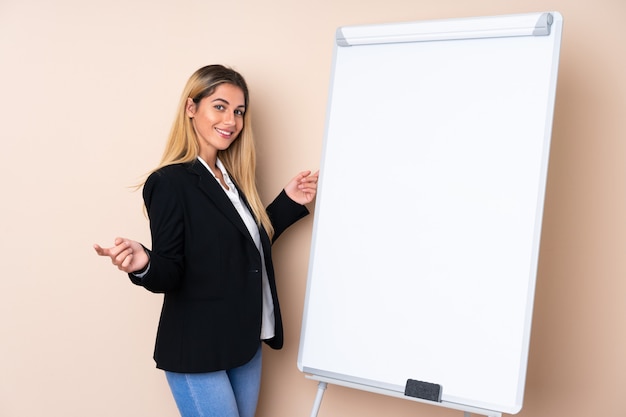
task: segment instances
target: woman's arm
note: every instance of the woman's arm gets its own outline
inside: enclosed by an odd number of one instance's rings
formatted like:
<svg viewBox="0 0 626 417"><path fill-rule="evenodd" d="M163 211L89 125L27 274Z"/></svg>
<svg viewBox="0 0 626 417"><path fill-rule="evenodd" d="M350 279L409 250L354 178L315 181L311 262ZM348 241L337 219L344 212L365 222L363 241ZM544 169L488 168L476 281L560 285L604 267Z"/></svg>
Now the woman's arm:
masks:
<svg viewBox="0 0 626 417"><path fill-rule="evenodd" d="M157 172L151 175L146 182L143 192L144 201L150 221L150 228L152 239L152 249L149 253L150 259L150 267L146 274L141 279L140 284L150 291L160 293L173 290L179 287L183 277L184 241L184 216L180 194L180 189L165 176ZM135 281L131 275L131 280Z"/></svg>
<svg viewBox="0 0 626 417"><path fill-rule="evenodd" d="M317 189L318 172L312 175L310 171L303 171L297 175L289 182L285 188L267 208L267 212L274 227L274 235L272 241L274 241L292 224L309 214L309 210L303 205L313 201L316 195Z"/></svg>

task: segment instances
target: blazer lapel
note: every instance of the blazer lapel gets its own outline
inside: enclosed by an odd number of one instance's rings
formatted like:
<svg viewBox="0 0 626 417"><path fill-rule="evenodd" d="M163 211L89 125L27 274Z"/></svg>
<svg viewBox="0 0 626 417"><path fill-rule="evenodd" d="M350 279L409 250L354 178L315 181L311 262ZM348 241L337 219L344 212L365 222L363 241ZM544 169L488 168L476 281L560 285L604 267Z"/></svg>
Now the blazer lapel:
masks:
<svg viewBox="0 0 626 417"><path fill-rule="evenodd" d="M229 198L210 172L197 160L190 164L188 170L193 174L197 176L198 182L198 186L214 203L223 214L254 244L251 236L245 224ZM240 197L247 207L247 202L242 193L238 190Z"/></svg>

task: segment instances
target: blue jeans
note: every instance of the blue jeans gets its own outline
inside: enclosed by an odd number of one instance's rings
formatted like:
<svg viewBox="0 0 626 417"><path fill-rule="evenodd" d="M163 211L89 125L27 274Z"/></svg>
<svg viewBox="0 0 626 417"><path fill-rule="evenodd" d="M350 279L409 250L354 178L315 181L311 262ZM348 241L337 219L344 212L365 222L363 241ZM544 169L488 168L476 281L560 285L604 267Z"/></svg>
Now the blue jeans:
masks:
<svg viewBox="0 0 626 417"><path fill-rule="evenodd" d="M237 368L207 373L178 373L166 371L166 377L180 413L182 417L254 417L259 396L262 358L260 346L254 357L247 363Z"/></svg>

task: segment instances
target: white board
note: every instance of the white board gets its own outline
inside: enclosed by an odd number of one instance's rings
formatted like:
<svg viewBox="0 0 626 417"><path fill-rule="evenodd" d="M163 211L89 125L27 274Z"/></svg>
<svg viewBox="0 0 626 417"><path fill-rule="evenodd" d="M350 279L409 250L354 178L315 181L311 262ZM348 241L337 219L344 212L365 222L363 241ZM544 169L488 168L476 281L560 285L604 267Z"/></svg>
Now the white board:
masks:
<svg viewBox="0 0 626 417"><path fill-rule="evenodd" d="M541 13L338 28L335 48L319 189L316 208L298 365L301 372L403 393L408 378L442 385L444 402L515 414L522 407L539 248L562 25L560 13Z"/></svg>

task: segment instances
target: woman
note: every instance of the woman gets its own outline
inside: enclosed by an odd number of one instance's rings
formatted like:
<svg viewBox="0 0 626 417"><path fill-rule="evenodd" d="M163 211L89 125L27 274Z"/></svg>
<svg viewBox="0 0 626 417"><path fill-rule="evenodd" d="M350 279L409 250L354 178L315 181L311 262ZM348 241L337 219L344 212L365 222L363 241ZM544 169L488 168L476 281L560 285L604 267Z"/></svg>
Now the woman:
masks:
<svg viewBox="0 0 626 417"><path fill-rule="evenodd" d="M276 350L283 345L283 332L271 254L271 245L285 229L309 213L304 204L311 203L316 195L318 174L305 171L298 174L266 209L262 205L255 183L255 150L250 121L248 89L242 75L218 64L201 68L191 76L184 90L161 163L149 176L144 185L143 196L150 221L152 250L126 238L116 238L112 248L93 247L100 256L108 256L119 269L128 273L132 282L156 293L165 293L154 354L157 367L164 370L172 392L182 416L254 417L259 392L261 365L261 340Z"/></svg>

